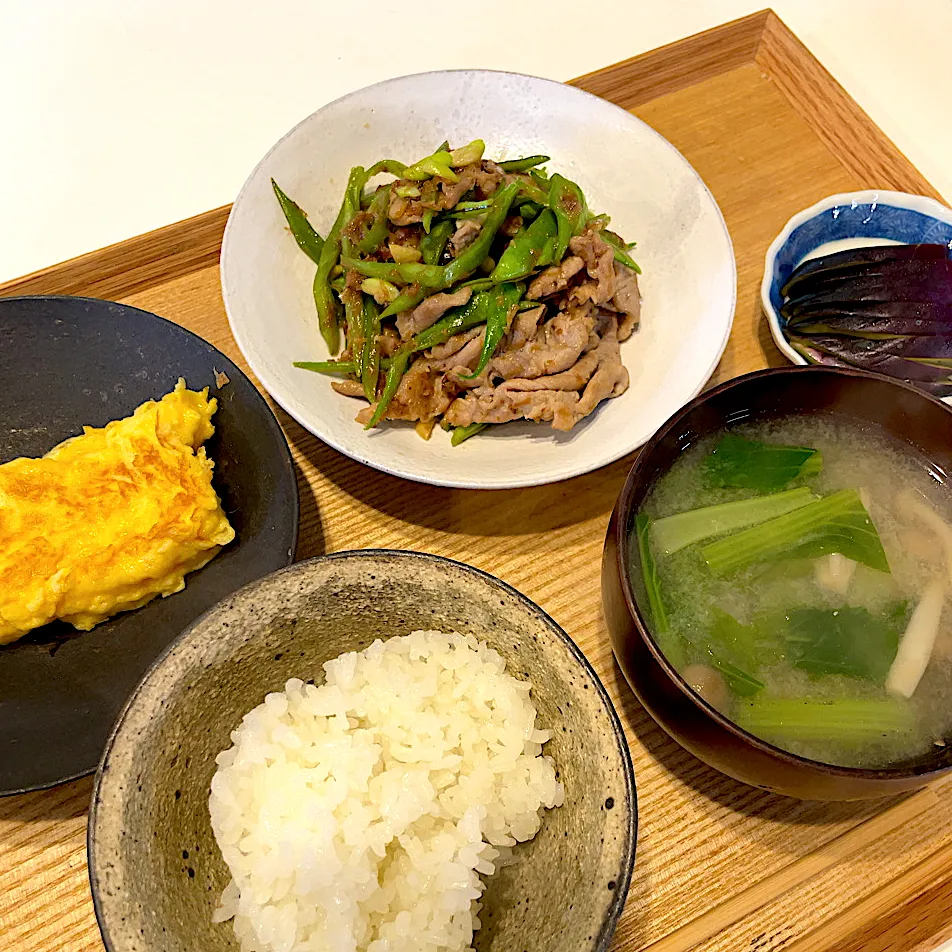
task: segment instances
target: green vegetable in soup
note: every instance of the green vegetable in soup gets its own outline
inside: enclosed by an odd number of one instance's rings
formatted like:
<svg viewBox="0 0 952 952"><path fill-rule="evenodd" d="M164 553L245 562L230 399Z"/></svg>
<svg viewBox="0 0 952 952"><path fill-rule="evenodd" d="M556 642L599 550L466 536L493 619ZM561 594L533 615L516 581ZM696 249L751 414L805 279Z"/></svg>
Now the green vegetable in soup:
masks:
<svg viewBox="0 0 952 952"><path fill-rule="evenodd" d="M679 670L686 664L683 647L680 636L671 632L665 607L661 594L660 583L654 558L649 543L649 535L651 527L651 519L643 514L638 514L635 519L635 539L641 563L642 577L645 589L651 633L666 658Z"/></svg>
<svg viewBox="0 0 952 952"><path fill-rule="evenodd" d="M908 611L906 602L897 602L879 616L871 615L865 608L843 607L832 609L798 609L788 613L788 626L784 636L788 657L793 665L813 676L838 675L862 679L882 684L897 653L900 633L904 627Z"/></svg>
<svg viewBox="0 0 952 952"><path fill-rule="evenodd" d="M746 439L728 432L718 443L703 465L707 482L714 487L746 488L763 492L775 492L796 479L805 479L818 474L822 467L822 455L816 449L775 444Z"/></svg>
<svg viewBox="0 0 952 952"><path fill-rule="evenodd" d="M760 697L735 705L734 722L749 732L778 744L828 742L858 745L879 742L915 732L914 710L904 700L893 698L876 699L870 698L841 699L831 701Z"/></svg>
<svg viewBox="0 0 952 952"><path fill-rule="evenodd" d="M889 565L878 534L857 492L852 489L844 489L810 503L798 509L707 545L702 550L702 556L714 575L724 576L757 563L778 558L815 558L835 552L883 572L889 572Z"/></svg>
<svg viewBox="0 0 952 952"><path fill-rule="evenodd" d="M777 653L776 640L766 636L766 624L754 624L744 625L729 613L714 605L711 609L711 623L707 630L707 645L720 656L749 671L756 672L763 663L774 660Z"/></svg>
<svg viewBox="0 0 952 952"><path fill-rule="evenodd" d="M765 683L755 676L768 652L764 650L765 646L761 631L755 625L743 625L731 615L714 605L711 612L711 622L707 632L706 645L711 665L719 670L733 693L742 697L750 696L765 688Z"/></svg>
<svg viewBox="0 0 952 952"><path fill-rule="evenodd" d="M713 649L710 653L712 665L720 671L732 692L741 697L753 696L765 688L765 684L757 678L723 658L719 657Z"/></svg>
<svg viewBox="0 0 952 952"><path fill-rule="evenodd" d="M636 535L642 570L642 576L644 581L652 623L655 630L662 632L667 630L667 618L660 592L660 586L656 567L649 543L649 533L651 526L651 519L647 516L639 513L635 520Z"/></svg>
<svg viewBox="0 0 952 952"><path fill-rule="evenodd" d="M659 519L654 522L652 528L652 539L660 551L667 556L687 546L708 538L748 527L802 507L817 498L804 486L789 491L696 509Z"/></svg>

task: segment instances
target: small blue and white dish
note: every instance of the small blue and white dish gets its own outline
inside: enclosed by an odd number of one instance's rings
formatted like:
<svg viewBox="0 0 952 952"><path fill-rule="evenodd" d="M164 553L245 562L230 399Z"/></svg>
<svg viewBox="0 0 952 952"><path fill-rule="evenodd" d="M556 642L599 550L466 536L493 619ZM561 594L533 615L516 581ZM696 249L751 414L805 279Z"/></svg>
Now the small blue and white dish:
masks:
<svg viewBox="0 0 952 952"><path fill-rule="evenodd" d="M952 210L931 198L886 190L866 190L830 196L793 216L767 250L761 294L763 308L774 340L781 352L793 363L803 365L809 362L792 348L784 334L784 321L780 314L782 299L780 291L798 265L807 258L857 247L892 244L943 243L948 245L952 256Z"/></svg>

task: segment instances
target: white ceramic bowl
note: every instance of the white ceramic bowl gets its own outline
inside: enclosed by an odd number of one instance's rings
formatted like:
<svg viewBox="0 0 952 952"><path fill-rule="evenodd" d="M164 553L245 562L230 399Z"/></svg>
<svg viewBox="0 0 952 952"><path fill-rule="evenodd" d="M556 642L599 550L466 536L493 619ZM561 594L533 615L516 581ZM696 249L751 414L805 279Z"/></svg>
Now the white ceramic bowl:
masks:
<svg viewBox="0 0 952 952"><path fill-rule="evenodd" d="M808 258L849 248L896 243L947 243L952 250L952 210L929 197L883 190L867 190L829 196L793 216L768 248L761 290L762 305L774 340L781 352L793 363L803 365L809 362L789 344L783 332L783 321L779 312L782 301L780 290L798 265Z"/></svg>
<svg viewBox="0 0 952 952"><path fill-rule="evenodd" d="M570 86L528 76L477 69L408 75L351 93L304 119L270 150L247 179L234 205L225 233L221 261L223 295L233 335L256 375L278 403L305 428L346 455L381 470L431 484L463 488L513 488L561 480L604 466L642 445L669 416L700 391L714 369L726 345L735 306L736 272L729 235L714 199L693 168L665 139L625 110ZM622 347L623 359L631 374L631 387L622 397L608 401L566 435L534 423L506 424L454 448L439 428L427 442L409 424L386 424L369 433L354 421L359 403L334 393L327 378L291 366L294 360L318 360L330 357L319 334L312 296L313 264L296 248L271 190L271 177L309 213L311 221L323 235L337 214L349 168L387 156L410 162L432 151L439 142L464 143L478 137L487 141L487 157L499 159L539 153L552 156L548 168L579 182L592 209L612 215L612 228L639 245L633 254L644 271L640 281L644 299L641 329Z"/></svg>

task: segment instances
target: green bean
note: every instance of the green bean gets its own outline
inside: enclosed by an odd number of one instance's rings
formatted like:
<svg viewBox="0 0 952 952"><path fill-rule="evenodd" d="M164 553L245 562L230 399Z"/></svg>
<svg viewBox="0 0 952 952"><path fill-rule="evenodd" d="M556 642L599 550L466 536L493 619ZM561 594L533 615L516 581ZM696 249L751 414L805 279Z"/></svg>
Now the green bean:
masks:
<svg viewBox="0 0 952 952"><path fill-rule="evenodd" d="M316 265L319 261L324 240L309 222L306 213L291 199L281 189L272 177L271 182L273 189L287 221L292 235L300 248Z"/></svg>
<svg viewBox="0 0 952 952"><path fill-rule="evenodd" d="M426 287L439 288L444 286L445 268L416 262L402 263L366 261L344 256L340 259L345 268L352 269L367 277L376 278L404 285L419 284Z"/></svg>
<svg viewBox="0 0 952 952"><path fill-rule="evenodd" d="M302 369L324 374L333 374L350 375L354 373L354 365L353 361L338 361L331 360L327 361L299 361L293 362L293 366Z"/></svg>
<svg viewBox="0 0 952 952"><path fill-rule="evenodd" d="M468 287L473 289L474 293L480 291L487 290L495 286L495 284L490 277L484 277L469 280L461 283L458 287Z"/></svg>
<svg viewBox="0 0 952 952"><path fill-rule="evenodd" d="M347 235L348 226L356 215L361 211L361 199L368 177L365 170L361 167L354 167L351 171L345 191L345 204L348 210L348 216L342 229L342 241L341 246L342 254L349 255L353 249L353 240Z"/></svg>
<svg viewBox="0 0 952 952"><path fill-rule="evenodd" d="M486 198L488 199L469 201L459 201L454 207L453 211L473 211L475 210L488 211L492 204L492 198Z"/></svg>
<svg viewBox="0 0 952 952"><path fill-rule="evenodd" d="M483 423L472 423L467 425L453 428L451 435L451 445L455 447L464 441L486 429L489 424Z"/></svg>
<svg viewBox="0 0 952 952"><path fill-rule="evenodd" d="M477 209L458 211L454 210L447 213L448 217L456 221L469 220L477 220L482 218L486 215L484 211Z"/></svg>
<svg viewBox="0 0 952 952"><path fill-rule="evenodd" d="M340 305L335 296L330 284L330 273L337 264L342 248L342 231L346 223L353 217L354 211L351 205L354 183L366 181L366 171L358 166L351 170L343 203L333 226L328 234L321 252L313 285L313 292L318 315L320 331L331 353L337 353L340 344L339 329L339 315Z"/></svg>
<svg viewBox="0 0 952 952"><path fill-rule="evenodd" d="M400 349L393 355L391 364L387 372L383 389L369 421L365 426L365 430L375 427L383 417L398 388L407 368L411 352L405 347Z"/></svg>
<svg viewBox="0 0 952 952"><path fill-rule="evenodd" d="M409 289L400 294L396 299L389 304L381 314L381 318L393 316L415 307L424 299L426 293L422 288L418 287L415 291Z"/></svg>
<svg viewBox="0 0 952 952"><path fill-rule="evenodd" d="M527 157L499 162L498 164L504 171L513 173L520 172L526 172L550 160L550 156L540 155L533 155Z"/></svg>
<svg viewBox="0 0 952 952"><path fill-rule="evenodd" d="M320 264L313 279L312 291L318 318L319 330L331 354L339 352L340 340L338 324L340 306L330 282L323 276ZM339 240L339 233L336 237Z"/></svg>
<svg viewBox="0 0 952 952"><path fill-rule="evenodd" d="M371 166L368 170L368 178L373 178L376 174L385 173L393 175L399 178L403 178L408 167L403 163L393 159L383 159Z"/></svg>
<svg viewBox="0 0 952 952"><path fill-rule="evenodd" d="M356 251L363 254L370 254L376 251L386 238L388 233L388 217L390 197L390 186L378 190L374 197L369 210L373 217L373 223L362 238L354 244Z"/></svg>
<svg viewBox="0 0 952 952"><path fill-rule="evenodd" d="M320 374L339 374L343 376L354 376L354 361L330 361L303 361L293 362L293 366ZM379 369L388 370L392 365L392 359L388 357L381 357L379 361Z"/></svg>
<svg viewBox="0 0 952 952"><path fill-rule="evenodd" d="M446 342L449 338L484 322L485 314L483 296L484 292L473 295L466 304L449 310L434 324L417 334L404 346L410 348L411 352L418 352Z"/></svg>
<svg viewBox="0 0 952 952"><path fill-rule="evenodd" d="M446 144L430 155L414 163L403 171L402 178L413 181L421 181L428 178L437 177L454 183L459 181L458 175L453 171L454 167L461 167L475 163L481 159L485 146L482 140L477 139L451 152Z"/></svg>
<svg viewBox="0 0 952 952"><path fill-rule="evenodd" d="M441 150L414 163L403 171L402 178L412 181L421 181L433 177L437 177L454 183L459 181L459 177L451 167L452 158L450 152Z"/></svg>
<svg viewBox="0 0 952 952"><path fill-rule="evenodd" d="M445 219L440 221L426 234L421 239L419 246L424 264L433 265L438 264L448 241L454 230L453 220Z"/></svg>
<svg viewBox="0 0 952 952"><path fill-rule="evenodd" d="M481 161L485 148L485 142L481 139L474 139L469 143L457 149L450 151L450 165L455 168L463 167L477 163Z"/></svg>
<svg viewBox="0 0 952 952"><path fill-rule="evenodd" d="M548 191L548 183L545 183L545 187L541 187L529 178L519 178L514 181L518 186L520 195L525 197L529 200L543 206L547 206L549 202Z"/></svg>
<svg viewBox="0 0 952 952"><path fill-rule="evenodd" d="M581 233L588 219L588 211L583 193L578 185L558 174L551 177L548 199L548 204L554 213L558 224L558 233L554 261L561 261L567 249L571 238Z"/></svg>
<svg viewBox="0 0 952 952"><path fill-rule="evenodd" d="M561 259L554 256L553 250L557 240L558 228L556 216L550 209L545 209L527 228L521 229L514 237L504 251L490 277L496 283L518 280L527 276L537 268Z"/></svg>
<svg viewBox="0 0 952 952"><path fill-rule="evenodd" d="M354 374L358 379L362 379L364 368L364 345L365 341L364 332L364 295L359 292L348 290L344 296L344 303L348 344L352 354L352 362L354 366Z"/></svg>
<svg viewBox="0 0 952 952"><path fill-rule="evenodd" d="M627 248L625 242L614 232L603 230L601 233L602 238L613 250L614 260L634 271L637 274L642 274L641 269L637 264L627 253Z"/></svg>
<svg viewBox="0 0 952 952"><path fill-rule="evenodd" d="M479 233L473 242L460 253L444 270L443 288L450 287L477 269L487 256L493 241L506 218L510 206L519 188L518 183L513 182L496 191L493 196L492 202Z"/></svg>
<svg viewBox="0 0 952 952"><path fill-rule="evenodd" d="M474 379L482 373L509 327L509 322L524 291L524 286L508 283L491 292L482 292L476 296L481 299L477 306L486 324L486 329L482 348L476 369L470 375L461 375L461 379Z"/></svg>
<svg viewBox="0 0 952 952"><path fill-rule="evenodd" d="M492 206L492 197L487 199L471 201L464 201L458 202L448 214L452 219L461 220L477 219L483 217Z"/></svg>
<svg viewBox="0 0 952 952"><path fill-rule="evenodd" d="M517 208L517 212L523 220L523 224L527 224L535 219L543 210L543 206L533 202L525 202Z"/></svg>
<svg viewBox="0 0 952 952"><path fill-rule="evenodd" d="M376 391L379 379L380 361L380 347L378 338L381 328L380 323L379 308L374 298L369 298L365 301L363 310L364 322L363 368L361 375L361 380L367 400L372 403L376 398Z"/></svg>

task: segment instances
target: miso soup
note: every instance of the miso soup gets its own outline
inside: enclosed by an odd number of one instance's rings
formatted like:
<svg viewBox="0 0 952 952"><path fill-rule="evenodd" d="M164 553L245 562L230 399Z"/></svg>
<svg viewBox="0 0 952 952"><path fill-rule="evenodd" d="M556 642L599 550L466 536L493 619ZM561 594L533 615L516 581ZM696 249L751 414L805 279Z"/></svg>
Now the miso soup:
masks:
<svg viewBox="0 0 952 952"><path fill-rule="evenodd" d="M858 767L880 767L917 758L944 744L952 726L952 501L942 475L906 446L876 430L835 418L810 416L730 427L688 449L652 488L632 526L630 545L641 555L644 577L633 582L654 639L681 676L712 706L751 733L790 752L825 763Z"/></svg>

